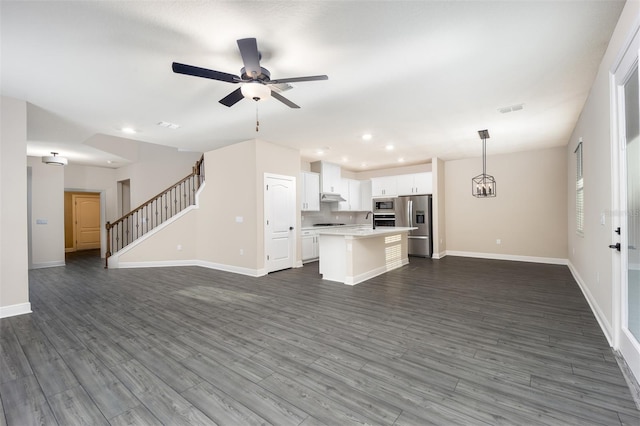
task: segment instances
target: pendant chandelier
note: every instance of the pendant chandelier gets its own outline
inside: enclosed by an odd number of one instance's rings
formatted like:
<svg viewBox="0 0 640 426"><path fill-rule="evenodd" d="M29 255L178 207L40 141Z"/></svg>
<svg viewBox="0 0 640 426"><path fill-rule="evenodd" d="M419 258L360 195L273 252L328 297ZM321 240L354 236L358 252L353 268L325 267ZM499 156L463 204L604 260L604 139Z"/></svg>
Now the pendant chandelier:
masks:
<svg viewBox="0 0 640 426"><path fill-rule="evenodd" d="M496 183L493 176L486 174L486 139L490 138L488 130L484 130L479 130L478 133L482 141L482 147L483 173L472 178L472 195L478 198L496 197Z"/></svg>

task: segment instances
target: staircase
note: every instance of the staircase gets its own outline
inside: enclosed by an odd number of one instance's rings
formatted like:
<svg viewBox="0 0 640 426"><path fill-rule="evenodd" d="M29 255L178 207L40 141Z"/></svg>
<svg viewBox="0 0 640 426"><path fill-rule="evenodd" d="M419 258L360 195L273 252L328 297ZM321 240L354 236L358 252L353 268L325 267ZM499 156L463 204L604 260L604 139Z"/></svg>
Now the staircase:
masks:
<svg viewBox="0 0 640 426"><path fill-rule="evenodd" d="M105 268L108 268L108 260L111 255L127 246L160 225L186 208L195 204L196 193L204 181L204 154L193 166L192 173L170 187L112 223L106 222L107 238L107 243L105 261Z"/></svg>

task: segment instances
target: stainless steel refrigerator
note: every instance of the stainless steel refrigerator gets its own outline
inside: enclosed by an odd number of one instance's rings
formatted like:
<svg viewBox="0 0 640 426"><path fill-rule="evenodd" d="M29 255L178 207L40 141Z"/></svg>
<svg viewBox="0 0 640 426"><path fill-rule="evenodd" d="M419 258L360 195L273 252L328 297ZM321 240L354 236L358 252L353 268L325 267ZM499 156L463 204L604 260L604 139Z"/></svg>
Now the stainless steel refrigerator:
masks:
<svg viewBox="0 0 640 426"><path fill-rule="evenodd" d="M418 229L409 232L408 237L408 254L414 256L431 257L433 252L432 235L432 195L418 195L416 196L401 196L397 198L395 205L396 226L401 227L417 227Z"/></svg>

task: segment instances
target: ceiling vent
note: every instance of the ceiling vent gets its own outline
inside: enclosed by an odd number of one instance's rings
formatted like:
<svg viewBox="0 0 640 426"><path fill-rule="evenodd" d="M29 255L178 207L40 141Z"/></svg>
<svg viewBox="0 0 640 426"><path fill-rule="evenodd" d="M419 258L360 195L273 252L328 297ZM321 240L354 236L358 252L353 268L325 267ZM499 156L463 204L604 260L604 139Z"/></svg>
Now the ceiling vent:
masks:
<svg viewBox="0 0 640 426"><path fill-rule="evenodd" d="M499 108L498 111L503 114L516 111L522 110L524 106L524 104L518 104L514 105L505 107Z"/></svg>

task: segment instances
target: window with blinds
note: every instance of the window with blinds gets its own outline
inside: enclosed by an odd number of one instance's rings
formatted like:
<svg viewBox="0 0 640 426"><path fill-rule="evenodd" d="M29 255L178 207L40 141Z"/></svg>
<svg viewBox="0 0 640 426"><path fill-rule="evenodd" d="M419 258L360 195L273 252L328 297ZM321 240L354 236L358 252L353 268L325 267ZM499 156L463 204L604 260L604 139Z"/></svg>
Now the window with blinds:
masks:
<svg viewBox="0 0 640 426"><path fill-rule="evenodd" d="M574 152L576 156L576 233L583 236L584 228L584 193L583 170L583 158L582 141L580 141L575 151Z"/></svg>

